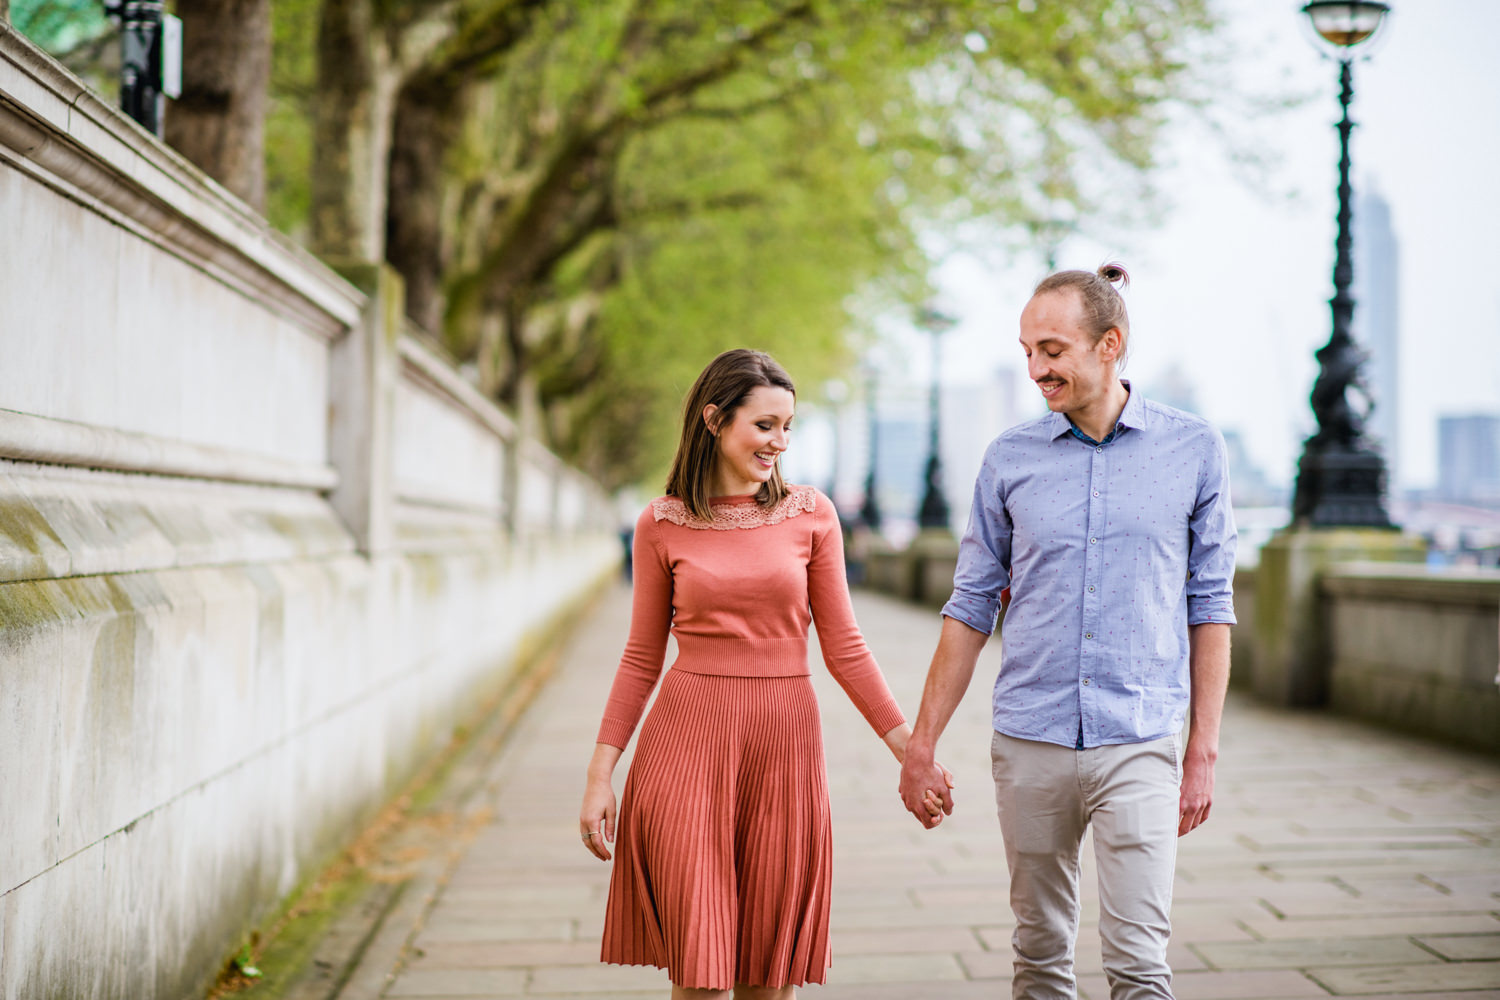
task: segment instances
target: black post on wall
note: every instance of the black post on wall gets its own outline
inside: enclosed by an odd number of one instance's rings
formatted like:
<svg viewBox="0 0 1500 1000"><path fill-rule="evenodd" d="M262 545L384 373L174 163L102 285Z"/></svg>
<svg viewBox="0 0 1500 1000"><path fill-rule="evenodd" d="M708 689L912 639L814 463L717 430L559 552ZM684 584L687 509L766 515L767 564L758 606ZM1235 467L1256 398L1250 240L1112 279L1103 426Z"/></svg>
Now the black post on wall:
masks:
<svg viewBox="0 0 1500 1000"><path fill-rule="evenodd" d="M1390 7L1374 0L1314 0L1303 7L1318 35L1339 53L1341 119L1337 126L1340 140L1336 257L1333 275L1335 294L1331 300L1332 332L1328 343L1315 353L1320 367L1309 399L1319 427L1305 442L1299 463L1292 508L1293 522L1315 527L1394 527L1383 505L1387 474L1383 457L1365 434L1366 425L1375 403L1361 372L1366 353L1354 342L1351 332L1355 301L1350 290L1353 278L1350 135L1354 126L1348 112L1353 94L1351 48L1374 37ZM1351 393L1363 399L1360 407L1351 402Z"/></svg>
<svg viewBox="0 0 1500 1000"><path fill-rule="evenodd" d="M160 138L163 130L163 114L167 85L163 72L171 72L175 60L167 58L168 29L179 23L164 14L164 0L104 0L105 13L121 27L121 109L144 128Z"/></svg>

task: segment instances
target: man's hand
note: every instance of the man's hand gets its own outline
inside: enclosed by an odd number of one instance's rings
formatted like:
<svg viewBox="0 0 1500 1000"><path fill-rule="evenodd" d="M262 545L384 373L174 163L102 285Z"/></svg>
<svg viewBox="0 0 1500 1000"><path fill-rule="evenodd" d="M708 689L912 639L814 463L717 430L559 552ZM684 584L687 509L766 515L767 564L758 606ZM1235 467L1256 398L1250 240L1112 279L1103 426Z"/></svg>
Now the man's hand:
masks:
<svg viewBox="0 0 1500 1000"><path fill-rule="evenodd" d="M939 825L945 815L951 815L953 810L952 788L953 782L952 774L935 761L933 751L929 748L915 747L908 743L902 769L899 790L904 806L929 830ZM931 806L938 806L936 812Z"/></svg>
<svg viewBox="0 0 1500 1000"><path fill-rule="evenodd" d="M1213 799L1215 766L1218 756L1220 725L1230 669L1230 626L1223 623L1204 623L1189 627L1191 692L1189 734L1184 755L1180 800L1179 836L1185 835L1207 819Z"/></svg>
<svg viewBox="0 0 1500 1000"><path fill-rule="evenodd" d="M1196 752L1190 743L1183 765L1183 776L1181 781L1179 836L1184 836L1207 820L1212 803L1215 775L1215 760L1207 754Z"/></svg>

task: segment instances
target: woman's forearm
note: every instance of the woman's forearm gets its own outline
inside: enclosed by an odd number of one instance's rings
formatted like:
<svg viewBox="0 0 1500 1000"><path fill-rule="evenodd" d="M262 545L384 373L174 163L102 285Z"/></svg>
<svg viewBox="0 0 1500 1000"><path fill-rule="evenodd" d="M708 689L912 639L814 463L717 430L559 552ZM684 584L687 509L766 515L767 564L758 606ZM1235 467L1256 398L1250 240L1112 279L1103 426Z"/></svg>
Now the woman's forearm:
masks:
<svg viewBox="0 0 1500 1000"><path fill-rule="evenodd" d="M623 753L619 747L604 743L597 743L587 769L587 776L589 781L601 781L607 784L611 782L614 769Z"/></svg>
<svg viewBox="0 0 1500 1000"><path fill-rule="evenodd" d="M906 723L902 724L884 734L882 739L891 750L899 763L904 762L906 747L912 732L910 725Z"/></svg>

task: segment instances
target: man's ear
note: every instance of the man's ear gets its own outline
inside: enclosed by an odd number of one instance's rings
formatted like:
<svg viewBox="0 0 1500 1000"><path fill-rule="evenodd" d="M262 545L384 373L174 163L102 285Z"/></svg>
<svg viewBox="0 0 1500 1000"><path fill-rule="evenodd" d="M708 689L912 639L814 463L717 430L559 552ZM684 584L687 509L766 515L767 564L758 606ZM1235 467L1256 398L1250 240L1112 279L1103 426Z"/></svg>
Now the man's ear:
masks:
<svg viewBox="0 0 1500 1000"><path fill-rule="evenodd" d="M1124 340L1122 331L1117 327L1112 327L1105 331L1098 343L1101 358L1106 361L1118 361L1122 353Z"/></svg>
<svg viewBox="0 0 1500 1000"><path fill-rule="evenodd" d="M711 436L717 437L719 407L715 404L710 403L705 406L702 413L702 418Z"/></svg>

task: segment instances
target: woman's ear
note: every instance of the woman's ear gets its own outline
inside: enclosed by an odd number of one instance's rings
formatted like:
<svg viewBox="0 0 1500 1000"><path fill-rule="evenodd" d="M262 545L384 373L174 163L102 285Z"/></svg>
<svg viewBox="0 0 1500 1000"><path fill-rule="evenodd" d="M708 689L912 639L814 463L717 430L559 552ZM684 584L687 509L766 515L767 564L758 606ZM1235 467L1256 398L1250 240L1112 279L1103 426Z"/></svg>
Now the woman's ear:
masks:
<svg viewBox="0 0 1500 1000"><path fill-rule="evenodd" d="M719 412L719 407L715 404L710 403L705 406L702 414L702 418L711 436L717 437L718 423L717 416Z"/></svg>

